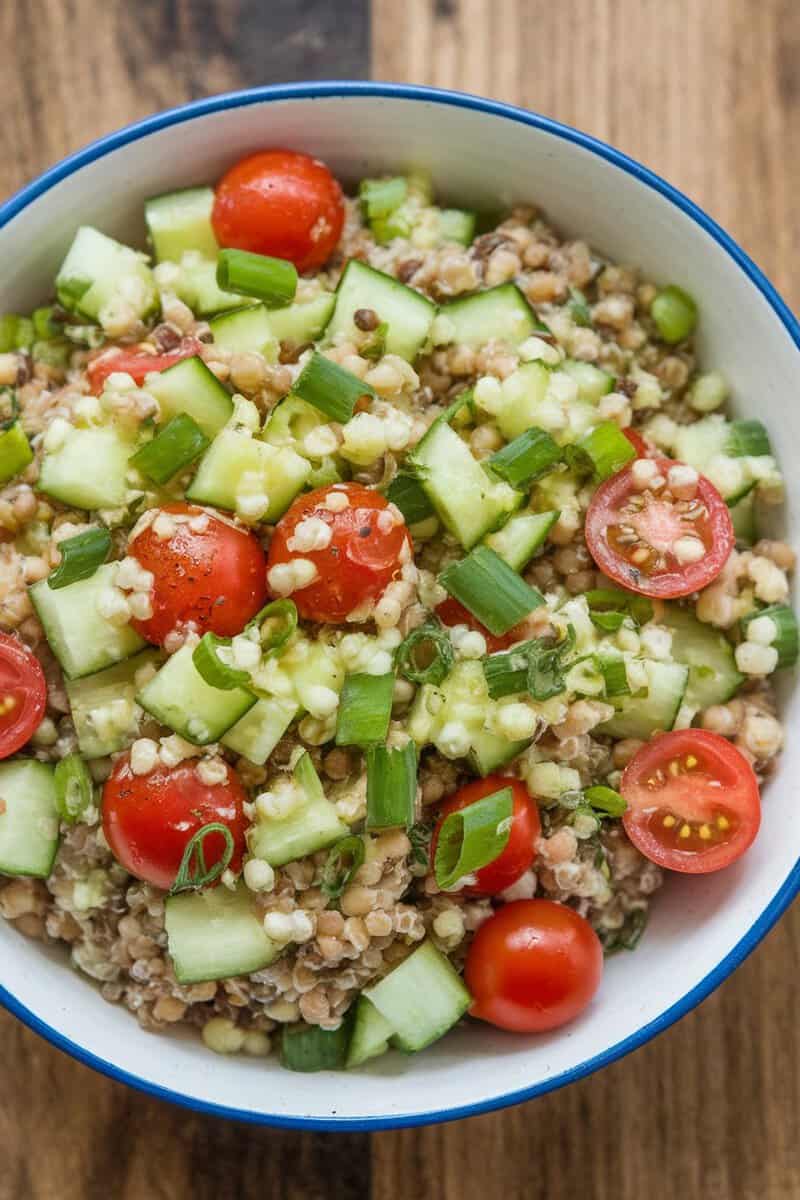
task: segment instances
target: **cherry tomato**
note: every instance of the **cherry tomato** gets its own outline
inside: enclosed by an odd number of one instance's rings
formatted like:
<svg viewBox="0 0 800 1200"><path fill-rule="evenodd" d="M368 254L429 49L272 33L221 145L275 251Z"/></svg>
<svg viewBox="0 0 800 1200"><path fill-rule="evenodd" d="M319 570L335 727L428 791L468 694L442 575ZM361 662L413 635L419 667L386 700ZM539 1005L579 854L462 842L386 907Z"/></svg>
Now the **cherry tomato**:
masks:
<svg viewBox="0 0 800 1200"><path fill-rule="evenodd" d="M161 507L159 513L173 518L172 532L163 538L158 535L152 522L129 542L128 553L155 576L151 596L153 615L146 619L134 619L131 624L150 642L162 644L172 629L192 621L200 635L210 631L222 636L232 636L240 631L266 602L265 553L256 537L197 507L180 502ZM192 518L200 518L193 527Z"/></svg>
<svg viewBox="0 0 800 1200"><path fill-rule="evenodd" d="M706 586L720 573L734 545L735 540L729 509L713 485L701 475L692 499L675 499L667 479L670 468L680 465L664 458L646 459L658 470L651 487L637 486L633 469L643 460L637 459L600 485L590 503L586 518L585 535L588 547L598 567L608 576L627 589L652 597L671 598L690 594Z"/></svg>
<svg viewBox="0 0 800 1200"><path fill-rule="evenodd" d="M486 640L487 652L492 653L509 648L524 637L513 629L500 636L493 635L469 610L453 597L449 597L435 608L435 612L444 625L451 627L458 625L467 625L470 629L481 633Z"/></svg>
<svg viewBox="0 0 800 1200"><path fill-rule="evenodd" d="M461 788L440 807L437 822L431 839L430 860L433 865L440 831L446 817L489 795L508 787L512 788L512 822L508 842L499 857L476 872L476 884L463 887L460 891L462 895L484 896L497 895L513 884L531 867L535 854L535 843L541 832L541 825L537 805L521 782L510 777L492 775L473 782Z"/></svg>
<svg viewBox="0 0 800 1200"><path fill-rule="evenodd" d="M319 488L297 498L277 525L269 548L268 580L275 594L281 595L272 570L297 558L310 560L317 568L317 578L310 584L290 593L301 616L319 622L341 622L366 603L376 601L401 568L404 550L411 553L411 541L404 522L381 494L355 483ZM331 539L323 549L307 550L296 542L298 527L310 518L317 518L331 528ZM348 501L342 509L342 496Z"/></svg>
<svg viewBox="0 0 800 1200"><path fill-rule="evenodd" d="M226 765L227 778L224 782L210 785L203 782L198 773L196 763L190 760L173 767L158 765L145 776L132 773L129 754L118 760L103 790L103 830L110 848L115 857L131 874L166 891L174 884L188 842L200 828L210 823L227 825L234 839L234 853L229 865L232 871L239 871L245 847L246 820L243 806L248 796L234 770ZM225 840L221 834L212 831L201 842L207 869L219 862L225 850Z"/></svg>
<svg viewBox="0 0 800 1200"><path fill-rule="evenodd" d="M469 948L465 969L465 981L473 997L470 1014L500 1028L516 1032L537 1033L554 1029L574 1019L586 1008L600 985L603 967L603 955L600 941L588 921L569 907L549 900L533 899L517 901L504 905L480 926Z"/></svg>
<svg viewBox="0 0 800 1200"><path fill-rule="evenodd" d="M105 351L89 362L87 369L91 394L100 395L108 377L115 372L123 372L130 375L140 387L149 373L163 371L184 359L197 355L200 351L200 343L194 338L188 337L183 339L179 347L172 351L157 356L143 351L128 351L117 349L111 352Z"/></svg>
<svg viewBox="0 0 800 1200"><path fill-rule="evenodd" d="M640 749L624 771L620 790L628 806L622 820L629 838L645 856L662 867L685 873L706 873L718 870L737 860L755 840L761 817L759 787L750 763L729 741L717 734L695 728L660 734Z"/></svg>
<svg viewBox="0 0 800 1200"><path fill-rule="evenodd" d="M324 164L308 155L282 149L274 149L253 154L241 160L224 175L216 190L212 221L217 240L224 247L232 247L290 260L302 272L323 266L340 238L344 220L344 201L339 184Z"/></svg>
<svg viewBox="0 0 800 1200"><path fill-rule="evenodd" d="M622 428L622 433L635 449L638 457L647 457L649 448L643 437L636 430L631 427Z"/></svg>
<svg viewBox="0 0 800 1200"><path fill-rule="evenodd" d="M38 659L18 638L0 632L0 760L9 757L27 742L40 724L45 714L47 691L45 676Z"/></svg>

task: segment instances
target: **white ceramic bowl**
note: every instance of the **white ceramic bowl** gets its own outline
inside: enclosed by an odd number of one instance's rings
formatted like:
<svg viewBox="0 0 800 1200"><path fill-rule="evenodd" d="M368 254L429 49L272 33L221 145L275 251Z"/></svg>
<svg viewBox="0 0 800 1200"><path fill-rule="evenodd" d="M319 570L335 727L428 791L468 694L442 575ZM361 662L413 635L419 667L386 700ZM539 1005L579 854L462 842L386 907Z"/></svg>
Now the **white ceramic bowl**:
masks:
<svg viewBox="0 0 800 1200"><path fill-rule="evenodd" d="M283 145L318 154L345 181L414 164L431 170L438 191L458 205L496 208L499 202L534 200L566 231L583 236L614 260L640 265L655 281L677 281L697 297L701 312L701 349L705 363L722 368L733 383L736 410L763 418L780 450L800 441L800 411L793 398L800 366L800 327L765 278L730 238L693 204L653 174L602 143L531 113L459 94L370 83L320 83L262 89L205 100L143 121L88 147L51 170L0 208L0 310L25 310L48 295L56 267L77 225L86 222L143 245L142 201L149 195L214 179L243 154L270 145ZM654 902L651 924L637 953L610 959L600 993L580 1021L550 1036L518 1038L477 1026L454 1033L416 1058L391 1055L356 1073L305 1076L284 1072L276 1062L214 1056L195 1038L142 1033L131 1013L104 1003L86 979L0 921L0 1000L32 1028L88 1065L157 1095L236 1119L309 1128L375 1128L452 1119L527 1099L585 1075L646 1041L695 1006L740 963L782 913L800 886L800 834L795 782L800 774L800 739L790 738L777 774L766 789L763 826L758 840L741 863L715 877L671 878ZM788 521L800 523L800 474L787 470ZM787 687L783 715L794 728L800 696Z"/></svg>

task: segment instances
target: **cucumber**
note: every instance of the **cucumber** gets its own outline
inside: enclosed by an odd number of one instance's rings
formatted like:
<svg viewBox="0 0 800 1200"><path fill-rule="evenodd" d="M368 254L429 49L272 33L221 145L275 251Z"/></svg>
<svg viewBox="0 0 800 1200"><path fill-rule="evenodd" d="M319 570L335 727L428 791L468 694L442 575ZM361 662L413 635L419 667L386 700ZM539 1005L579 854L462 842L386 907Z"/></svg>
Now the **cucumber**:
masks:
<svg viewBox="0 0 800 1200"><path fill-rule="evenodd" d="M246 430L228 428L218 434L201 460L196 474L186 494L188 500L235 511L238 499L243 492L253 495L257 492L267 498L265 508L259 520L273 522L281 516L304 485L311 471L311 464L288 447L277 447L255 438Z"/></svg>
<svg viewBox="0 0 800 1200"><path fill-rule="evenodd" d="M469 734L470 746L468 757L479 774L486 774L510 761L525 749L531 740L511 741L491 732L488 719L496 709L496 703L490 699L482 666L477 661L463 661L456 664L440 685L423 684L418 690L408 717L407 731L419 747L435 742L448 722L459 722L465 726Z"/></svg>
<svg viewBox="0 0 800 1200"><path fill-rule="evenodd" d="M98 601L101 593L115 584L117 563L109 563L99 567L92 576L55 590L50 588L46 579L39 581L30 588L30 598L44 629L47 640L68 679L78 679L98 672L135 654L146 646L143 638L129 625L114 625L99 614Z"/></svg>
<svg viewBox="0 0 800 1200"><path fill-rule="evenodd" d="M730 506L745 497L761 480L770 476L780 479L767 434L762 424L755 420L739 420L730 422L715 412L690 425L679 426L673 442L674 457L694 467L713 483Z"/></svg>
<svg viewBox="0 0 800 1200"><path fill-rule="evenodd" d="M675 605L664 605L665 610L658 622L673 631L672 658L690 669L683 703L688 707L697 710L724 703L734 695L744 681L744 676L736 669L733 645L722 632L696 619L690 612Z"/></svg>
<svg viewBox="0 0 800 1200"><path fill-rule="evenodd" d="M33 461L33 453L30 443L18 421L0 433L0 486L12 479Z"/></svg>
<svg viewBox="0 0 800 1200"><path fill-rule="evenodd" d="M206 745L217 741L256 704L256 696L243 688L224 690L213 687L206 682L193 664L193 647L186 645L170 657L157 673L137 694L137 702L156 719L195 745Z"/></svg>
<svg viewBox="0 0 800 1200"><path fill-rule="evenodd" d="M303 1024L283 1028L281 1035L281 1067L298 1072L315 1072L323 1070L340 1070L345 1067L350 1040L352 1019L349 1013L338 1028L334 1030Z"/></svg>
<svg viewBox="0 0 800 1200"><path fill-rule="evenodd" d="M301 642L303 649L299 646L290 650L282 656L280 663L282 669L292 682L297 702L303 709L309 709L310 689L320 686L324 686L340 694L344 683L345 671L334 651L324 642Z"/></svg>
<svg viewBox="0 0 800 1200"><path fill-rule="evenodd" d="M227 731L220 741L236 753L259 765L264 764L300 709L295 702L270 697L261 699Z"/></svg>
<svg viewBox="0 0 800 1200"><path fill-rule="evenodd" d="M730 506L730 513L736 540L744 546L753 546L759 537L758 518L754 493L752 490Z"/></svg>
<svg viewBox="0 0 800 1200"><path fill-rule="evenodd" d="M363 993L359 996L355 1011L355 1016L345 1064L348 1069L360 1066L367 1061L383 1054L389 1049L389 1042L394 1033L394 1028Z"/></svg>
<svg viewBox="0 0 800 1200"><path fill-rule="evenodd" d="M486 535L483 541L517 572L521 572L545 541L548 533L560 516L560 511L533 512L529 509L511 516L500 530Z"/></svg>
<svg viewBox="0 0 800 1200"><path fill-rule="evenodd" d="M247 834L248 844L251 854L270 863L274 867L281 866L326 848L349 834L349 827L339 819L335 806L325 796L321 783L308 753L304 753L293 770L294 783L301 793L295 806L285 817L275 818L259 817Z"/></svg>
<svg viewBox="0 0 800 1200"><path fill-rule="evenodd" d="M436 311L434 303L394 278L354 259L348 263L338 285L334 309L326 330L326 339L329 343L337 334L352 336L357 332L352 317L358 309L372 309L381 321L387 323L386 351L412 362L426 342Z"/></svg>
<svg viewBox="0 0 800 1200"><path fill-rule="evenodd" d="M216 260L219 247L212 227L211 216L214 200L214 193L211 187L194 187L160 195L146 201L144 207L145 221L157 262L169 260L178 264L186 251L194 251L210 259Z"/></svg>
<svg viewBox="0 0 800 1200"><path fill-rule="evenodd" d="M539 361L524 364L503 381L502 388L501 406L495 417L498 426L503 434L508 440L512 440L535 425L550 382L551 372Z"/></svg>
<svg viewBox="0 0 800 1200"><path fill-rule="evenodd" d="M678 427L673 444L673 451L676 458L702 472L712 458L718 455L725 455L729 438L730 424L724 417L718 414L712 414L694 423Z"/></svg>
<svg viewBox="0 0 800 1200"><path fill-rule="evenodd" d="M227 310L241 307L251 302L247 297L221 289L217 282L217 259L210 260L197 253L190 252L182 257L179 267L178 279L172 286L177 296L199 316L211 316Z"/></svg>
<svg viewBox="0 0 800 1200"><path fill-rule="evenodd" d="M473 733L471 739L471 747L468 758L475 770L483 777L505 766L526 749L530 743L530 739L518 741L511 741L487 730L480 730Z"/></svg>
<svg viewBox="0 0 800 1200"><path fill-rule="evenodd" d="M164 424L179 413L185 413L192 417L207 437L214 438L227 422L233 412L233 403L230 395L198 355L179 362L147 380L147 388L160 405L160 423Z"/></svg>
<svg viewBox="0 0 800 1200"><path fill-rule="evenodd" d="M51 872L59 844L59 819L57 810L53 767L33 759L17 758L0 763L0 797L3 801L0 813L0 874L46 878Z"/></svg>
<svg viewBox="0 0 800 1200"><path fill-rule="evenodd" d="M416 1052L436 1041L460 1020L470 1005L472 998L461 978L444 955L440 953L431 941L425 941L380 982L363 993L394 1030L393 1042L405 1051Z"/></svg>
<svg viewBox="0 0 800 1200"><path fill-rule="evenodd" d="M616 715L598 728L600 733L619 738L648 739L654 732L672 730L687 688L689 673L688 667L679 663L646 660L644 664L648 679L647 696L631 695L615 700Z"/></svg>
<svg viewBox="0 0 800 1200"><path fill-rule="evenodd" d="M327 423L324 415L317 409L306 401L297 396L290 394L278 403L269 416L261 436L264 441L276 446L289 446L298 453L305 454L303 445L306 435L321 425Z"/></svg>
<svg viewBox="0 0 800 1200"><path fill-rule="evenodd" d="M275 361L277 357L278 345L272 330L269 315L263 303L251 306L233 309L213 319L210 323L210 328L214 338L214 344L227 351L236 352L254 351L262 354L271 361Z"/></svg>
<svg viewBox="0 0 800 1200"><path fill-rule="evenodd" d="M612 392L615 384L614 376L588 362L568 359L562 363L560 369L570 375L578 385L578 394L580 399L596 404L603 396Z"/></svg>
<svg viewBox="0 0 800 1200"><path fill-rule="evenodd" d="M282 308L270 310L270 326L273 336L282 342L290 342L298 346L317 340L326 328L333 312L336 300L335 294L330 292L322 292L309 301L294 303Z"/></svg>
<svg viewBox="0 0 800 1200"><path fill-rule="evenodd" d="M475 348L480 347L492 340L498 339L516 346L533 334L546 328L540 321L520 290L514 283L506 283L445 304L440 309L440 316L450 323L447 328L449 342L466 345Z"/></svg>
<svg viewBox="0 0 800 1200"><path fill-rule="evenodd" d="M455 242L464 246L469 246L474 238L477 218L477 214L473 211L454 209L441 209L438 214L438 235L440 240L444 242Z"/></svg>
<svg viewBox="0 0 800 1200"><path fill-rule="evenodd" d="M82 226L78 230L57 275L55 283L58 299L63 307L100 323L112 316L122 304L131 309L135 318L144 320L158 310L159 301L155 281L145 256L120 243L89 226Z"/></svg>
<svg viewBox="0 0 800 1200"><path fill-rule="evenodd" d="M71 427L60 447L52 451L45 450L37 485L37 490L71 507L89 510L118 508L125 504L128 492L127 475L129 461L138 444L111 425L86 428Z"/></svg>
<svg viewBox="0 0 800 1200"><path fill-rule="evenodd" d="M143 668L150 668L160 663L160 654L154 650L145 650L135 656L95 674L76 680L66 680L66 688L80 752L87 759L103 757L125 748L138 736L140 711L134 702L138 688L136 678Z"/></svg>
<svg viewBox="0 0 800 1200"><path fill-rule="evenodd" d="M263 969L277 958L282 948L267 937L254 907L253 894L241 883L233 892L223 886L166 897L165 906L165 926L176 979L183 985L246 975Z"/></svg>

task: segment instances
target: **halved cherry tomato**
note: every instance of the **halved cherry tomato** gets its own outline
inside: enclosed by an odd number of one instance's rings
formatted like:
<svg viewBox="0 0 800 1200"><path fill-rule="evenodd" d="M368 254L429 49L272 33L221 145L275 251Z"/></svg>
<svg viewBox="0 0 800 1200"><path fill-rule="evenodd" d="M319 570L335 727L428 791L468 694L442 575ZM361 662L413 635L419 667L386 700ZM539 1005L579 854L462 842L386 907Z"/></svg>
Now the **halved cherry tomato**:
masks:
<svg viewBox="0 0 800 1200"><path fill-rule="evenodd" d="M435 608L435 612L444 625L451 628L457 625L467 625L470 629L481 633L486 640L487 650L490 653L506 649L520 641L522 636L513 629L501 636L494 635L471 613L457 600L453 597L449 597Z"/></svg>
<svg viewBox="0 0 800 1200"><path fill-rule="evenodd" d="M668 471L679 464L663 458L648 459L658 470L651 487L637 487L634 472L638 459L600 485L590 503L585 522L585 535L588 547L598 567L609 577L628 589L652 597L671 598L690 594L706 586L720 573L734 545L735 540L729 509L715 487L701 474L693 499L675 499L667 480Z"/></svg>
<svg viewBox="0 0 800 1200"><path fill-rule="evenodd" d="M89 377L91 394L98 395L102 392L106 379L113 373L122 372L130 375L138 386L142 385L147 375L153 372L161 372L185 359L199 354L201 345L195 338L187 337L182 340L180 346L173 351L158 355L149 354L143 351L127 351L120 349L104 352L88 363L87 372Z"/></svg>
<svg viewBox="0 0 800 1200"><path fill-rule="evenodd" d="M174 503L161 508L156 516L163 514L168 529L165 537L161 521L157 532L153 521L130 541L127 553L155 577L151 592L152 616L146 619L133 619L132 624L147 641L163 645L168 633L191 621L200 635L210 631L221 636L232 636L240 631L266 602L265 555L257 537L200 508L182 503Z"/></svg>
<svg viewBox="0 0 800 1200"><path fill-rule="evenodd" d="M447 816L507 787L512 789L512 821L508 841L500 856L476 872L476 882L459 889L462 895L484 896L497 895L513 884L531 867L535 854L535 843L541 832L541 824L537 805L521 782L515 778L492 775L473 782L461 788L440 807L437 822L431 839L430 862L434 862L440 830Z"/></svg>
<svg viewBox="0 0 800 1200"><path fill-rule="evenodd" d="M301 273L324 264L339 240L344 222L343 190L323 162L308 155L283 149L274 149L253 154L241 160L224 175L217 188L212 216L213 227L220 245L291 260Z"/></svg>
<svg viewBox="0 0 800 1200"><path fill-rule="evenodd" d="M758 831L761 815L758 783L750 763L729 741L717 734L694 728L659 734L638 751L625 770L619 787L628 807L622 819L629 838L645 856L662 867L685 873L706 873L718 870L737 860L752 843Z"/></svg>
<svg viewBox="0 0 800 1200"><path fill-rule="evenodd" d="M20 640L0 632L0 760L9 757L27 742L40 724L44 716L46 706L47 688L45 677L38 659Z"/></svg>
<svg viewBox="0 0 800 1200"><path fill-rule="evenodd" d="M600 985L603 967L603 953L599 939L587 920L567 906L546 899L519 900L505 905L480 926L469 948L465 969L465 981L473 997L470 1014L505 1030L528 1033L552 1030L574 1019L586 1008Z"/></svg>
<svg viewBox="0 0 800 1200"><path fill-rule="evenodd" d="M411 553L411 541L404 521L380 493L354 483L319 488L297 498L277 525L269 548L268 581L275 595L287 594L277 585L274 568L297 559L311 560L318 574L312 584L290 592L300 615L310 620L321 622L341 622L358 609L377 600L401 568L404 552ZM330 541L321 549L305 549L305 531L297 528L311 518L323 522L331 531Z"/></svg>
<svg viewBox="0 0 800 1200"><path fill-rule="evenodd" d="M247 795L235 771L226 765L227 778L224 782L208 785L198 774L196 762L187 761L175 767L157 766L146 775L135 775L131 769L130 756L126 754L116 762L113 772L104 785L102 809L104 835L114 856L134 876L166 891L173 885L188 842L200 828L213 822L227 826L234 838L234 853L229 865L234 872L240 869L245 846L246 819L243 808ZM211 832L203 839L202 848L206 866L210 868L220 861L225 850L225 841L221 833Z"/></svg>
<svg viewBox="0 0 800 1200"><path fill-rule="evenodd" d="M622 433L634 448L638 457L647 457L649 448L643 437L633 427L627 427L622 429Z"/></svg>

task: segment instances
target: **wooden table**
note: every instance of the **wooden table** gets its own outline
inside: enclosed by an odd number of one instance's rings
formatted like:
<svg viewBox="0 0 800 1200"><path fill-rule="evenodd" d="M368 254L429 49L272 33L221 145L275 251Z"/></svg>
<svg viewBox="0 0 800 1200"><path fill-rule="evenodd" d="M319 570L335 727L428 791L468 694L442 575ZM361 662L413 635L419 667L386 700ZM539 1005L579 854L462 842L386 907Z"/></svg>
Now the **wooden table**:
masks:
<svg viewBox="0 0 800 1200"><path fill-rule="evenodd" d="M800 302L800 285L791 273L800 253L800 4L795 0L371 0L283 0L5 0L0 6L0 69L5 117L0 125L0 197L88 139L165 106L225 89L293 78L378 77L457 87L527 105L601 136L652 166L710 209L761 263L790 301ZM191 1114L113 1084L61 1055L5 1014L0 1014L0 1200L322 1200L401 1200L495 1200L796 1200L800 1193L800 1105L796 989L800 958L800 911L787 917L739 972L696 1012L650 1045L591 1079L516 1109L444 1127L374 1135L306 1135L248 1128Z"/></svg>

